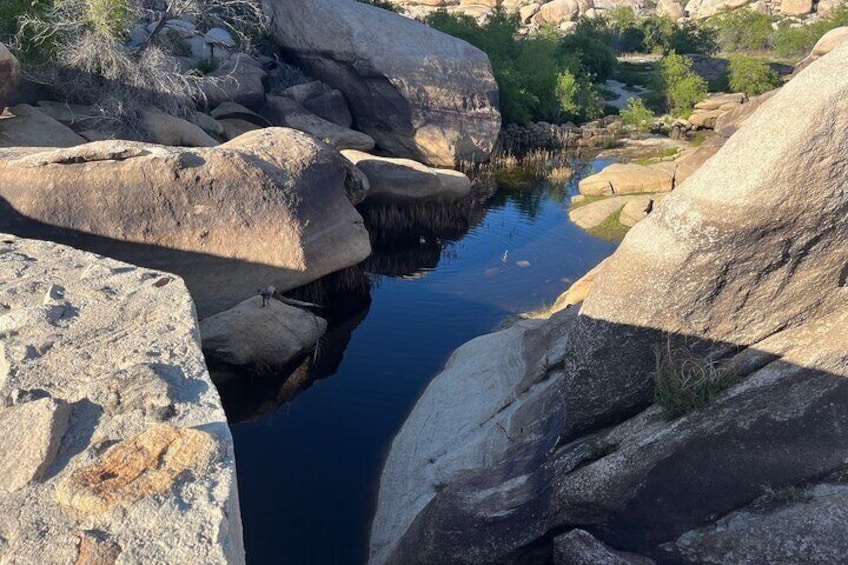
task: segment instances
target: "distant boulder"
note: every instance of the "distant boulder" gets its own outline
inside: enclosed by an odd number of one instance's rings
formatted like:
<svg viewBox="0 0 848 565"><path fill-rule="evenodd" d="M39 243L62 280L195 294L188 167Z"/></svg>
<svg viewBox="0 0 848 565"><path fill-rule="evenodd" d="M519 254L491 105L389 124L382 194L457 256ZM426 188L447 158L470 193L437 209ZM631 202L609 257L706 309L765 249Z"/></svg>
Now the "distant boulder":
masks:
<svg viewBox="0 0 848 565"><path fill-rule="evenodd" d="M501 128L498 89L489 60L483 52L465 42L393 13L351 0L263 0L274 19L273 38L308 73L342 92L347 100L357 128L375 139L378 146L396 156L412 158L433 165L452 166L461 161L482 161L488 159Z"/></svg>

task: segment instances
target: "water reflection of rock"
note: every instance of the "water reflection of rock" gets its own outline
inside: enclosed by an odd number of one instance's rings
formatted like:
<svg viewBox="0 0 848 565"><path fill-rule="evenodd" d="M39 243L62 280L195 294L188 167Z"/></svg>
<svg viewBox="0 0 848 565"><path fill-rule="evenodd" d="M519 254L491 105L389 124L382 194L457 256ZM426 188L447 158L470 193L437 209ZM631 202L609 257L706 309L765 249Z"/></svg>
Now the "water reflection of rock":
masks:
<svg viewBox="0 0 848 565"><path fill-rule="evenodd" d="M291 401L318 380L332 376L337 372L354 331L367 316L370 306L370 300L360 303L361 309L344 319L332 321L317 350L317 354L312 353L272 372L246 372L245 368L210 362L209 369L221 396L230 424L257 419L263 415L274 411L284 404Z"/></svg>
<svg viewBox="0 0 848 565"><path fill-rule="evenodd" d="M433 201L411 204L386 201L370 201L358 207L371 238L372 254L361 266L370 273L398 277L420 276L436 268L443 255L445 243L460 240L475 226L481 223L486 214L490 191L478 190L470 197L457 202Z"/></svg>

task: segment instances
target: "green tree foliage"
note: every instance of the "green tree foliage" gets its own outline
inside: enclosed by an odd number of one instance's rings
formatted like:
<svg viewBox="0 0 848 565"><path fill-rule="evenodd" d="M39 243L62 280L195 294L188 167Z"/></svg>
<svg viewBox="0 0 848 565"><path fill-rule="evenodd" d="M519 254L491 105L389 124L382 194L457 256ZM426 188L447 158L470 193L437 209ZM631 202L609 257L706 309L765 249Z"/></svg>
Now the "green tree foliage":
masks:
<svg viewBox="0 0 848 565"><path fill-rule="evenodd" d="M618 53L643 52L667 53L673 51L684 53L712 54L717 50L716 33L715 29L690 22L678 24L666 16L653 16L639 17L630 6L622 6L611 10L603 16L582 22L595 38L614 46Z"/></svg>
<svg viewBox="0 0 848 565"><path fill-rule="evenodd" d="M652 111L647 108L641 98L636 97L632 97L628 99L626 107L620 111L623 125L631 127L642 133L649 131L654 120L654 115Z"/></svg>
<svg viewBox="0 0 848 565"><path fill-rule="evenodd" d="M692 64L691 60L672 51L660 61L660 76L662 85L661 89L665 96L668 107L674 115L689 116L695 104L705 99L708 93L706 81L692 70Z"/></svg>
<svg viewBox="0 0 848 565"><path fill-rule="evenodd" d="M731 90L738 92L744 92L750 96L755 96L776 88L781 83L779 75L769 67L765 61L740 54L734 54L729 57L730 62L728 67L729 83Z"/></svg>
<svg viewBox="0 0 848 565"><path fill-rule="evenodd" d="M751 10L744 9L724 12L709 20L707 25L716 31L718 44L721 50L728 52L766 50L770 48L771 38L774 31L772 27L773 18Z"/></svg>
<svg viewBox="0 0 848 565"><path fill-rule="evenodd" d="M469 16L438 11L428 16L424 22L443 32L466 41L486 52L492 64L501 95L501 108L505 121L512 123L526 123L532 121L561 122L567 120L583 120L597 117L600 113L594 81L608 79L615 67L615 56L611 49L585 30L564 37L549 29L528 38L522 38L517 34L520 23L517 15L497 11L482 25Z"/></svg>

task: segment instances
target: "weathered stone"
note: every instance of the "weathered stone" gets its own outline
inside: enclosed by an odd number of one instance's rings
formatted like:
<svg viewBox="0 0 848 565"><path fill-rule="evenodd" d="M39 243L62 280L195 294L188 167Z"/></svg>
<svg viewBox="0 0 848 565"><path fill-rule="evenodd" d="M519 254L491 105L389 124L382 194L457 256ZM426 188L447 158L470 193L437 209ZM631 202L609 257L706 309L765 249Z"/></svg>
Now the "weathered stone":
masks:
<svg viewBox="0 0 848 565"><path fill-rule="evenodd" d="M66 150L0 150L0 196L11 206L0 209L0 226L19 234L43 234L47 223L51 238L68 241L130 260L175 271L186 278L202 316L225 310L252 295L258 287L273 283L281 292L308 283L334 271L359 263L370 253L369 239L360 217L344 194L348 186L357 194L362 190L361 180L351 174L348 161L332 149L302 133L282 128L270 128L248 133L216 148L179 149L128 142L98 142Z"/></svg>
<svg viewBox="0 0 848 565"><path fill-rule="evenodd" d="M578 187L580 193L585 195L600 196L606 196L639 193L654 193L671 191L674 186L674 180L672 176L657 166L648 166L630 163L624 164L615 163L604 168L601 172L590 176L580 181Z"/></svg>
<svg viewBox="0 0 848 565"><path fill-rule="evenodd" d="M800 72L804 68L817 59L825 55L844 42L848 37L848 27L840 27L829 31L822 36L813 48L809 56L807 57L796 66L795 73ZM821 3L819 3L819 10L821 10Z"/></svg>
<svg viewBox="0 0 848 565"><path fill-rule="evenodd" d="M657 15L666 16L675 21L685 17L685 12L681 3L677 0L660 0L657 4L656 11Z"/></svg>
<svg viewBox="0 0 848 565"><path fill-rule="evenodd" d="M283 366L296 357L313 349L326 330L327 321L305 310L293 307L272 298L263 306L263 297L256 296L241 303L231 309L202 320L200 326L203 349L210 355L233 365L251 365L263 368Z"/></svg>
<svg viewBox="0 0 848 565"><path fill-rule="evenodd" d="M691 561L701 563L735 563L741 565L756 565L760 563L835 563L841 561L848 550L848 538L844 526L848 518L848 484L821 484L807 489L789 488L764 495L774 500L769 508L749 507L724 517L713 525L686 533L667 547Z"/></svg>
<svg viewBox="0 0 848 565"><path fill-rule="evenodd" d="M233 140L246 133L257 130L262 128L254 123L239 119L226 118L219 121L223 128L223 137L229 141Z"/></svg>
<svg viewBox="0 0 848 565"><path fill-rule="evenodd" d="M648 216L651 212L659 199L661 199L662 195L647 195L634 197L627 201L621 211L619 217L619 221L623 226L631 227Z"/></svg>
<svg viewBox="0 0 848 565"><path fill-rule="evenodd" d="M206 76L200 85L208 108L214 108L224 102L231 101L255 110L261 108L265 101L265 89L264 82L267 77L267 73L257 61L244 53L240 53L223 62L220 67Z"/></svg>
<svg viewBox="0 0 848 565"><path fill-rule="evenodd" d="M94 531L84 531L79 534L79 553L74 565L114 565L117 561L121 553L121 549L120 545L109 539L107 535L102 532Z"/></svg>
<svg viewBox="0 0 848 565"><path fill-rule="evenodd" d="M66 415L67 431L55 434L58 450L39 480L15 492L0 495L0 529L4 555L22 563L71 563L105 565L115 562L144 563L244 563L232 439L218 394L211 382L201 350L193 303L183 282L174 276L44 241L20 239L3 234L0 243L0 326L17 328L12 332L0 330L0 338L12 370L0 383L0 398L17 403L0 410L0 419L16 413L11 430L2 429L7 440L22 436L0 460L5 467L22 463L37 443L47 450L54 440L43 435L44 427L31 418L21 418L24 412L51 403L61 406L53 416ZM123 441L154 429L164 419L177 428L181 443L171 444L163 459L112 492L107 487L129 478L129 467L145 454L122 449L104 459L104 455ZM114 500L121 510L88 517L57 503L56 492L108 459L119 469L115 477L102 476L98 494L81 494L80 502L95 500L92 508ZM182 473L170 489L130 502L143 491L138 485L164 485L163 474L177 472L176 446L204 446L209 442L214 456L204 473ZM184 463L201 462L205 451L197 450ZM51 322L50 310L63 305L63 316ZM132 456L115 462L121 452Z"/></svg>
<svg viewBox="0 0 848 565"><path fill-rule="evenodd" d="M303 102L303 106L308 110L320 117L343 128L351 128L353 122L353 118L346 100L343 94L338 90L334 89Z"/></svg>
<svg viewBox="0 0 848 565"><path fill-rule="evenodd" d="M749 0L689 0L684 7L686 13L690 18L698 20L706 19L716 15L725 10L731 10L742 7L747 4Z"/></svg>
<svg viewBox="0 0 848 565"><path fill-rule="evenodd" d="M224 135L224 128L217 120L206 114L199 112L197 112L190 116L189 120L196 125L208 133L213 135L220 136Z"/></svg>
<svg viewBox="0 0 848 565"><path fill-rule="evenodd" d="M38 111L66 125L80 124L80 125L103 116L90 107L90 106L71 104L53 101L43 100L39 100L37 108Z"/></svg>
<svg viewBox="0 0 848 565"><path fill-rule="evenodd" d="M230 119L235 119L254 124L259 127L273 127L273 124L267 119L247 108L239 104L232 102L223 102L210 112L210 115L217 120Z"/></svg>
<svg viewBox="0 0 848 565"><path fill-rule="evenodd" d="M68 426L69 410L67 403L49 398L45 398L11 407L0 409L0 491L7 493L16 491L42 478L58 452L61 440Z"/></svg>
<svg viewBox="0 0 848 565"><path fill-rule="evenodd" d="M652 559L626 552L619 552L610 548L584 530L576 529L554 538L554 565L651 565L655 563Z"/></svg>
<svg viewBox="0 0 848 565"><path fill-rule="evenodd" d="M140 123L150 137L151 141L164 145L187 147L214 147L219 143L206 133L198 126L190 122L155 109L150 108L141 113Z"/></svg>
<svg viewBox="0 0 848 565"><path fill-rule="evenodd" d="M266 105L262 111L264 116L274 124L300 130L313 136L338 149L355 149L366 151L373 149L375 145L374 139L363 133L336 125L314 114L292 99L280 96L268 96Z"/></svg>
<svg viewBox="0 0 848 565"><path fill-rule="evenodd" d="M35 108L28 105L21 104L7 109L0 117L0 148L7 147L70 147L86 143L85 139L66 126Z"/></svg>
<svg viewBox="0 0 848 565"><path fill-rule="evenodd" d="M811 13L814 5L812 0L781 0L780 5L780 11L783 15L792 16L802 16Z"/></svg>
<svg viewBox="0 0 848 565"><path fill-rule="evenodd" d="M454 170L430 168L420 163L407 159L400 159L374 156L360 151L346 150L341 153L364 173L370 183L370 196L394 199L419 200L426 199L458 199L470 194L471 181L462 173Z"/></svg>
<svg viewBox="0 0 848 565"><path fill-rule="evenodd" d="M460 161L487 160L500 130L497 87L487 56L469 44L393 13L350 0L264 0L274 17L274 38L310 74L342 92L347 99L358 129L374 138L380 147L394 155L442 166L453 166Z"/></svg>
<svg viewBox="0 0 848 565"><path fill-rule="evenodd" d="M625 205L629 197L622 196L618 197L606 198L576 207L569 212L569 219L583 229L589 230L601 225L612 215L618 213Z"/></svg>
<svg viewBox="0 0 848 565"><path fill-rule="evenodd" d="M199 430L178 428L163 424L152 427L139 435L116 444L107 451L100 462L77 469L61 483L56 495L60 503L84 515L103 513L116 506L131 506L149 496L168 493L174 487L178 479L188 473L198 476L204 474L215 457L217 446L215 439L207 433Z"/></svg>
<svg viewBox="0 0 848 565"><path fill-rule="evenodd" d="M725 112L720 109L695 111L687 120L694 126L706 129L714 129L717 119Z"/></svg>
<svg viewBox="0 0 848 565"><path fill-rule="evenodd" d="M21 71L21 67L17 60L1 42L0 45L0 114L2 114L13 95L20 81Z"/></svg>

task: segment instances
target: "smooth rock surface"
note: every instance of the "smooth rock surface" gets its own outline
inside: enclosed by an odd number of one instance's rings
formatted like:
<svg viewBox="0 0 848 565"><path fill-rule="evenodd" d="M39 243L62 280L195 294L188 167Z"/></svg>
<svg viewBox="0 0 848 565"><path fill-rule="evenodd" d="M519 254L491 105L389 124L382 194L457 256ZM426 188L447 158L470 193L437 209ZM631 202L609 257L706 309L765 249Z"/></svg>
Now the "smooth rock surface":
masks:
<svg viewBox="0 0 848 565"><path fill-rule="evenodd" d="M501 122L498 106L498 89L487 57L483 52L466 43L391 12L350 0L265 0L264 4L274 16L274 38L308 73L342 92L349 103L357 128L375 139L379 147L398 157L408 157L428 164L453 167L458 161L480 161L488 158L499 134Z"/></svg>
<svg viewBox="0 0 848 565"><path fill-rule="evenodd" d="M631 163L615 163L606 167L600 172L585 178L579 182L578 189L581 194L595 196L607 196L638 193L654 193L671 191L674 186L674 180L672 176L657 166L648 166Z"/></svg>
<svg viewBox="0 0 848 565"><path fill-rule="evenodd" d="M186 147L212 147L219 145L217 141L205 132L198 126L190 122L150 107L141 114L140 123L150 137L151 141L162 145Z"/></svg>
<svg viewBox="0 0 848 565"><path fill-rule="evenodd" d="M327 321L305 310L287 305L273 298L264 307L262 297L256 296L241 303L229 310L201 320L200 327L203 349L212 356L233 365L250 365L262 368L281 367L296 357L313 349L327 329Z"/></svg>
<svg viewBox="0 0 848 565"><path fill-rule="evenodd" d="M32 421L29 440L52 450L54 439L58 447L41 478L16 491L0 495L1 559L23 563L86 563L99 555L129 563L245 563L232 439L218 394L210 380L201 351L193 304L180 278L51 243L0 235L0 338L10 370L0 384L0 399L11 406L0 410L0 420L15 411L17 425ZM42 414L41 420L18 418L32 409ZM28 443L17 447L29 462ZM52 433L46 434L47 420L52 421ZM64 434L57 426L65 420Z"/></svg>
<svg viewBox="0 0 848 565"><path fill-rule="evenodd" d="M0 195L9 205L0 208L0 228L22 235L56 238L125 259L175 271L185 277L202 317L228 309L270 283L283 292L362 261L370 252L369 238L360 217L346 196L346 188L359 195L362 190L361 180L351 173L349 164L340 154L305 134L290 129L270 128L248 133L216 148L183 149L121 141L91 143L72 149L49 151L34 149L0 150Z"/></svg>
<svg viewBox="0 0 848 565"><path fill-rule="evenodd" d="M360 151L345 150L341 153L364 173L370 183L370 196L394 199L408 200L441 199L454 200L467 196L470 192L471 182L467 176L458 171L432 168L412 160L374 156Z"/></svg>
<svg viewBox="0 0 848 565"><path fill-rule="evenodd" d="M9 147L71 147L87 143L85 139L60 122L50 117L36 108L23 104L6 109L0 117L0 148Z"/></svg>

